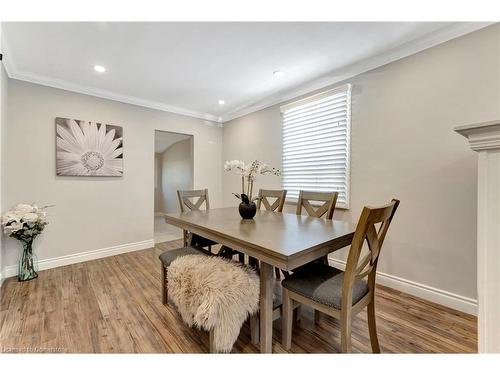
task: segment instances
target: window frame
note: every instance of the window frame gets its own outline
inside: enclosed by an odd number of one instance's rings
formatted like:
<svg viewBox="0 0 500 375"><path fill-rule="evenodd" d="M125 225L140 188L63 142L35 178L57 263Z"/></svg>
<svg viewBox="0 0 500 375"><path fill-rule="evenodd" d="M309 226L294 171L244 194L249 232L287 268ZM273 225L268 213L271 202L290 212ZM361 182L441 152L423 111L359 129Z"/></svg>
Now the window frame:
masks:
<svg viewBox="0 0 500 375"><path fill-rule="evenodd" d="M289 103L285 104L280 107L281 127L281 134L282 138L281 147L281 161L282 171L284 171L283 165L284 149L284 143L283 128L284 124L283 113L288 109L319 100L337 93L345 92L347 97L346 112L346 158L345 189L346 203L337 202L336 208L348 210L350 207L351 196L350 198L351 172L351 117L352 95L352 84L348 83L334 88L323 91ZM296 204L299 200L296 198L288 198L287 196L285 204ZM281 186L284 190L283 184L284 180L281 177Z"/></svg>

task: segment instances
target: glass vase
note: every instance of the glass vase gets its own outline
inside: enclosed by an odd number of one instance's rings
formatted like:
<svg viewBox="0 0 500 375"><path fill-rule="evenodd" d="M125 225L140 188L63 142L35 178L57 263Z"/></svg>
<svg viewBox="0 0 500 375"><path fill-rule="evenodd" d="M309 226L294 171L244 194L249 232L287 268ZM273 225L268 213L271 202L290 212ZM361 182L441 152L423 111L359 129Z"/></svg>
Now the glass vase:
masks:
<svg viewBox="0 0 500 375"><path fill-rule="evenodd" d="M37 270L36 258L33 253L32 246L33 240L29 241L21 241L23 248L23 252L20 259L19 263L18 274L18 281L26 281L31 280L38 277Z"/></svg>

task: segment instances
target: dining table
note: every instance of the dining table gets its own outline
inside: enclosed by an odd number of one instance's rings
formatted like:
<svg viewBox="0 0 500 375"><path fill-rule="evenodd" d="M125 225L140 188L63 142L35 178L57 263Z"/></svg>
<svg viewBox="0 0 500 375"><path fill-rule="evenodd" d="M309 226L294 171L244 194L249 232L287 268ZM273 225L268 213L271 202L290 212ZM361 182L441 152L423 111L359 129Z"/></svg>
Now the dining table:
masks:
<svg viewBox="0 0 500 375"><path fill-rule="evenodd" d="M260 261L260 347L261 353L272 353L273 296L274 266L285 271L290 271L351 244L356 225L347 221L330 220L288 213L280 213L272 211L258 210L253 219L242 219L236 207L227 207L166 214L165 219L167 223L183 229L245 254Z"/></svg>

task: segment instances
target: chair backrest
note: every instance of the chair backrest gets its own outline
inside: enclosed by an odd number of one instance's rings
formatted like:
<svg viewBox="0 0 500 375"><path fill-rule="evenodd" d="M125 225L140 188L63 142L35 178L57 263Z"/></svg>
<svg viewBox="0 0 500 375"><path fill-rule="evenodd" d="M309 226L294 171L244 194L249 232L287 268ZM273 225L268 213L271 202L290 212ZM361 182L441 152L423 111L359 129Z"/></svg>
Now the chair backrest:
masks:
<svg viewBox="0 0 500 375"><path fill-rule="evenodd" d="M207 211L209 208L209 204L208 189L203 189L201 190L194 190L184 191L178 190L177 193L180 206L181 212L185 212L187 210L200 210L201 205L205 202L205 206ZM199 198L194 202L193 198Z"/></svg>
<svg viewBox="0 0 500 375"><path fill-rule="evenodd" d="M258 209L261 209L261 203L267 211L273 211L282 212L285 201L287 190L266 190L260 189L258 195ZM276 200L271 204L267 198L276 198Z"/></svg>
<svg viewBox="0 0 500 375"><path fill-rule="evenodd" d="M374 292L375 284L376 270L382 246L388 230L395 213L399 205L400 201L396 199L392 199L391 203L378 207L364 207L357 225L349 253L344 276L343 283L342 303L343 307L352 305L352 289L356 281L368 277L368 284L370 291ZM359 260L362 250L365 239L368 245L368 254ZM351 303L345 305L343 301L351 301ZM378 230L375 226L380 223Z"/></svg>
<svg viewBox="0 0 500 375"><path fill-rule="evenodd" d="M326 214L326 219L332 220L333 215L338 195L338 192L320 192L304 191L300 190L299 195L296 214L301 215L303 207L310 216L319 218ZM313 207L310 201L323 202L323 204L317 208Z"/></svg>

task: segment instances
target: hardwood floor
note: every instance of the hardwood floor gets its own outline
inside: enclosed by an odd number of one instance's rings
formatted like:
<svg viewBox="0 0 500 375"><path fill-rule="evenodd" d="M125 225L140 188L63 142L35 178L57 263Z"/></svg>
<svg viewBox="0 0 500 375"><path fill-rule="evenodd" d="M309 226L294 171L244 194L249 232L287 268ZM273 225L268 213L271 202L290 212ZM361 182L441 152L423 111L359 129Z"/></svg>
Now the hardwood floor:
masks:
<svg viewBox="0 0 500 375"><path fill-rule="evenodd" d="M158 245L153 249L129 253L39 272L39 279L19 284L14 277L4 281L1 291L0 314L0 352L20 352L122 353L208 353L208 333L185 326L174 308L162 305L160 293L160 265L158 256L162 251L180 246L180 240ZM376 303L378 331L382 353L477 353L477 322L475 317L428 302L391 289L377 286ZM335 319L323 316L319 325L315 327L312 309L303 308L300 322L294 327L291 353L336 353L340 347L340 327ZM353 352L371 353L366 317L364 313L354 318L352 332ZM251 344L248 324L245 324L232 352L241 353L258 353L259 348ZM273 347L274 353L285 353L280 343L282 319L275 321Z"/></svg>

